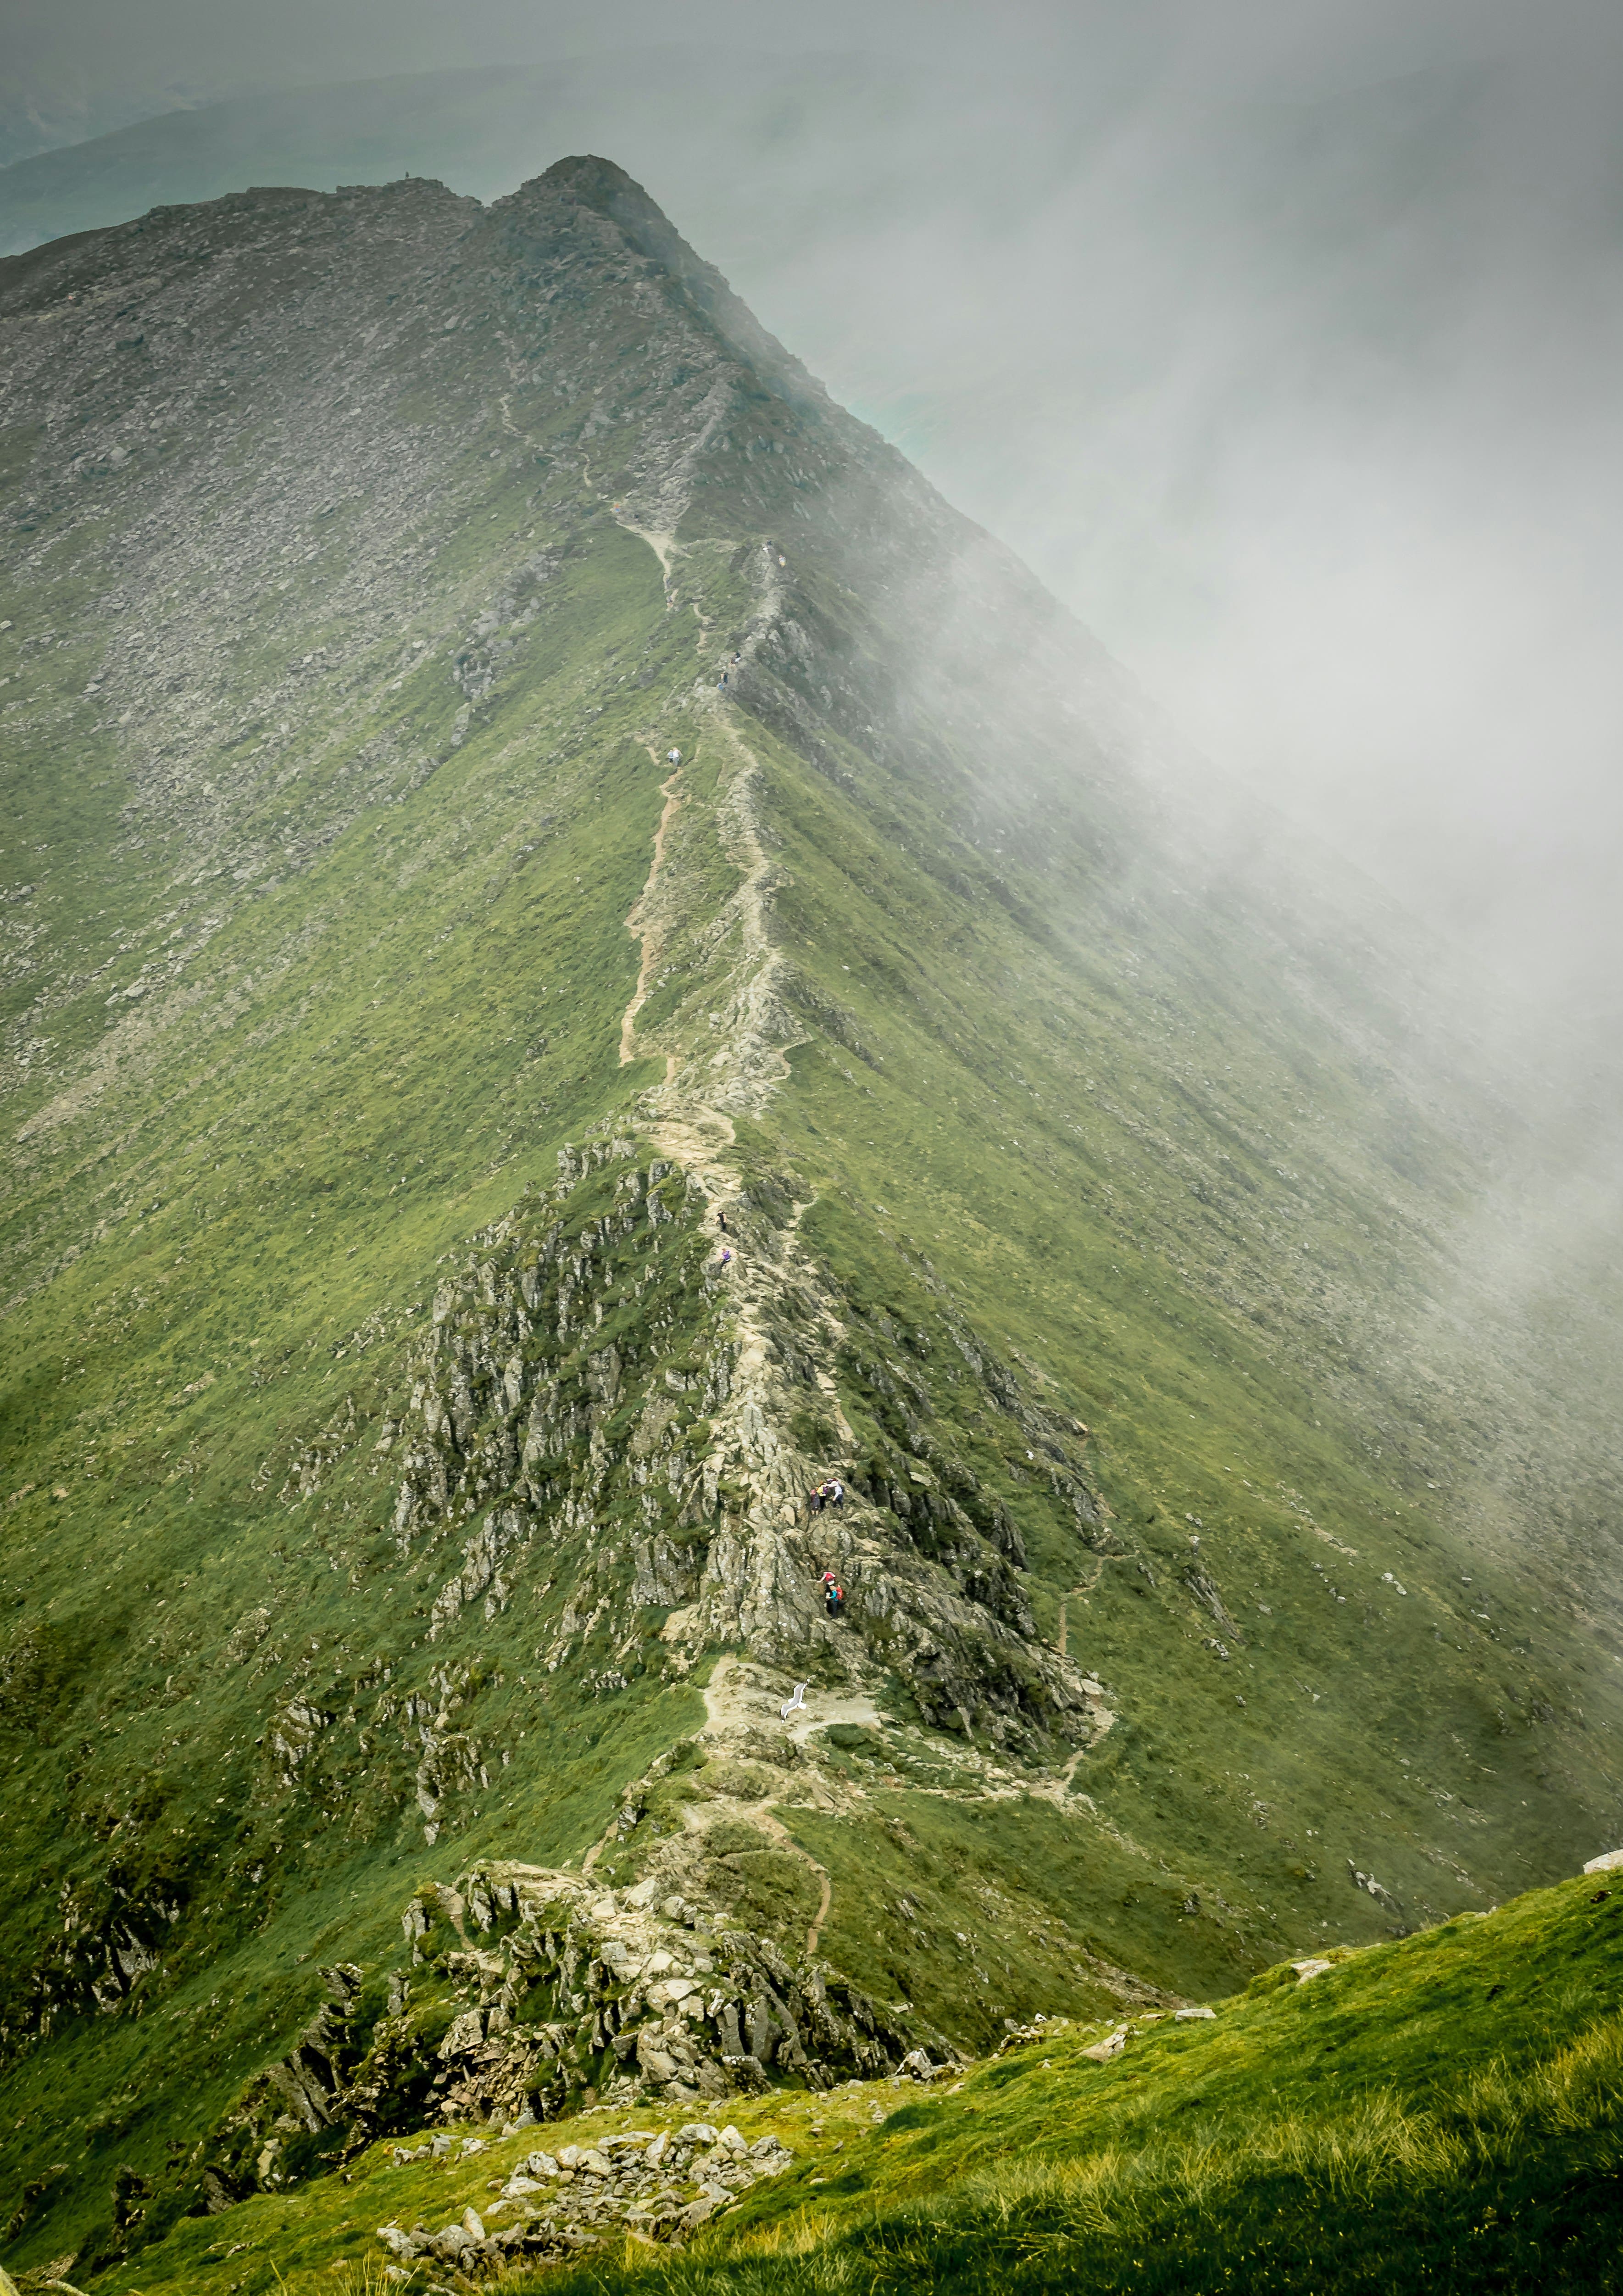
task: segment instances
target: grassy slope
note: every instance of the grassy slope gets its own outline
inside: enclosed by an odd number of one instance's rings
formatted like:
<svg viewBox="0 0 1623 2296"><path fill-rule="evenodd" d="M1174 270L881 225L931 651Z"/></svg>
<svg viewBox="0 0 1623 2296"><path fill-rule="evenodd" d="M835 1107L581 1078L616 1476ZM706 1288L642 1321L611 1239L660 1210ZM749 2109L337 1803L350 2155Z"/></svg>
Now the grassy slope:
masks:
<svg viewBox="0 0 1623 2296"><path fill-rule="evenodd" d="M567 554L545 619L506 679L498 730L455 751L429 782L270 887L210 943L198 1013L185 1013L92 1111L93 1134L59 1133L23 1162L9 1208L13 1262L53 1281L14 1305L7 1346L8 1558L25 1619L5 1667L8 1923L15 2022L49 2031L62 2020L15 1981L125 1898L182 1908L184 1941L152 2022L70 2020L62 2045L16 2068L5 2144L12 2190L69 2151L70 2195L41 2235L56 2254L103 2210L114 2158L152 2172L309 2013L316 1988L296 1971L321 1948L376 1952L417 1873L461 1863L456 1840L401 1871L402 1835L423 1846L397 1790L336 1813L276 1788L263 1761L266 1694L230 1635L263 1603L278 1621L269 1655L340 1706L381 1640L374 1528L291 1521L273 1496L294 1454L330 1414L344 1354L375 1346L390 1375L441 1255L553 1168L553 1148L624 1098L616 1036L636 964L622 920L643 881L659 800L633 699L611 690L581 741L582 698L627 650L660 673L664 604L652 560L609 521L576 545L568 490L552 529L530 469L484 475L479 537L453 534L439 567L441 593L519 541L555 540ZM100 1034L109 957L162 936L176 841L127 837L126 782L80 695L100 645L74 619L117 569L118 529L79 521L4 594L13 644L66 626L78 639L31 658L25 734L9 751L8 842L50 906L49 938L12 976L19 1013L45 971L103 978L52 1021L60 1054ZM561 1716L554 1744L544 1711L529 1797L508 1792L492 1831L521 1829L531 1854L561 1856L600 1829L616 1784L590 1750L602 1726ZM456 697L439 665L379 692L373 717L407 739L443 744ZM332 767L318 719L307 767L280 778L271 811L294 830L319 809ZM647 1733L627 1717L615 1732L619 1763L635 1768L694 1718L690 1698ZM249 1915L242 1877L262 1857L281 1878ZM43 1097L23 1075L12 1120L26 1123ZM51 1237L96 1234L53 1266ZM240 688L250 695L264 663L238 659ZM336 1503L340 1518L376 1505L365 1490Z"/></svg>
<svg viewBox="0 0 1623 2296"><path fill-rule="evenodd" d="M913 819L885 833L894 788L834 793L783 757L772 789L792 885L778 902L790 947L856 1021L866 1063L824 1037L792 1054L793 1080L773 1119L823 1196L804 1226L856 1303L884 1306L900 1328L927 1324L938 1280L1004 1350L1033 1360L1056 1398L1095 1426L1095 1464L1123 1538L1154 1576L1069 1545L1026 1462L998 1462L1029 1533L1039 1620L1052 1626L1067 1587L1069 1645L1119 1690L1128 1719L1077 1778L1180 1872L1200 1862L1241 1902L1296 1937L1357 1918L1346 1873L1381 1854L1381 1879L1424 1917L1471 1899L1468 1874L1496 1890L1539 1878L1561 1855L1544 1813L1553 1776L1579 1770L1579 1696L1544 1664L1538 1558L1523 1556L1521 1582L1450 1550L1421 1464L1370 1425L1386 1401L1379 1364L1327 1390L1316 1377L1316 1323L1335 1326L1341 1301L1291 1296L1280 1241L1349 1294L1400 1256L1415 1208L1365 1149L1372 1115L1333 1046L1314 1046L1305 1015L1242 979L1214 988L1215 1012L1193 1002L1187 980L1202 951L1157 939L1135 950L1133 1004L1102 934L1033 933L988 902L971 914L908 856L952 845L915 795ZM1291 1132L1305 1069L1314 1068L1312 1119L1334 1142L1294 1185L1266 1160ZM1584 1750L1596 1836L1616 1809L1615 1763L1603 1742ZM1184 1583L1193 1538L1236 1630L1214 1621ZM951 1346L935 1352L937 1406L974 1419L975 1398L950 1385ZM1434 1138L1426 1185L1464 1185ZM873 1401L853 1387L846 1406L860 1427Z"/></svg>
<svg viewBox="0 0 1623 2296"><path fill-rule="evenodd" d="M366 1410L398 1369L443 1256L555 1170L555 1144L593 1128L638 1081L618 1067L618 1021L635 979L636 950L622 922L643 882L660 803L655 770L632 733L647 705L614 685L619 655L662 667L663 597L649 553L608 521L577 542L566 500L548 615L506 680L496 732L473 731L423 787L367 819L240 910L209 945L201 996L94 1111L98 1137L63 1128L34 1151L11 1200L12 1247L51 1281L12 1303L4 1422L9 1570L21 1617L2 1685L9 1824L6 1927L13 2026L52 2032L63 2020L17 1981L127 1898L183 1908L183 1940L152 2021L69 2019L61 2044L13 2067L4 2153L17 2187L69 2152L72 2198L38 2233L54 2254L103 2213L114 2160L148 2172L204 2126L315 2005L312 1955L378 1952L419 1874L456 1872L466 1853L453 1833L432 1853L402 1783L335 1808L268 1775L266 1669L339 1710L385 1655L427 1690L436 1660L380 1608L382 1492L354 1461L348 1488L288 1512L290 1467L347 1392ZM73 707L87 661L58 646L32 680L29 742L10 756L12 849L62 856L47 868L56 964L88 973L163 927L174 856L131 849L119 778L90 779ZM600 1830L619 1777L694 1720L691 1696L653 1723L620 1718L611 1772L592 1752L602 1724L504 1710L493 1726L535 1733L529 1794L508 1791L489 1820L493 1848L519 1830L531 1856L561 1857ZM61 576L6 593L19 636L61 625L95 573L96 535L78 529ZM442 739L449 716L443 668L380 700L418 739ZM537 532L534 485L499 472L487 489L504 527ZM105 978L56 1024L70 1050L102 1026ZM277 813L293 821L323 795L293 777L277 790ZM267 1855L280 1877L250 1914L242 1875ZM94 1245L50 1263L51 1236L95 1229ZM582 742L583 687L610 686ZM374 1350L377 1373L357 1386L343 1364ZM261 1605L276 1620L266 1650L250 1630ZM15 1116L39 1103L25 1077Z"/></svg>
<svg viewBox="0 0 1623 2296"><path fill-rule="evenodd" d="M736 2103L728 2114L748 2139L773 2129L797 2155L793 2172L758 2190L678 2258L642 2249L511 2283L571 2296L629 2290L816 2292L847 2289L1271 2289L1617 2287L1619 2112L1623 2103L1623 1895L1608 1878L1575 1880L1401 1941L1341 1954L1327 1972L1301 1984L1289 1965L1267 1971L1204 2023L1135 2021L1122 2054L1099 2064L1081 2054L1111 2027L1065 2024L922 2095L898 2082L852 2083L826 2100L788 2095ZM297 2296L332 2282L333 2266L364 2264L375 2223L448 2223L488 2197L532 2141L520 2136L469 2161L396 2167L386 2145L295 2198L254 2200L222 2222L195 2221L102 2284L124 2296L170 2288L258 2295L278 2267ZM634 2114L592 2113L578 2133L673 2125L682 2116L643 2106Z"/></svg>

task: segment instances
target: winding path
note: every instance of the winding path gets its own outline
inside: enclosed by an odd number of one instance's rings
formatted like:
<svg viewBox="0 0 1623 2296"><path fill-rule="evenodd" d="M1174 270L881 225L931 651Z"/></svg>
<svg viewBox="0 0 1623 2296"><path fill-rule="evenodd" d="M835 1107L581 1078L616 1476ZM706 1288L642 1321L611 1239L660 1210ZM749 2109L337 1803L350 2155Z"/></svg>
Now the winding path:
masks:
<svg viewBox="0 0 1623 2296"><path fill-rule="evenodd" d="M657 888L663 866L668 832L681 803L676 786L682 772L679 763L660 787L665 802L655 834L650 872L643 890L625 921L627 931L642 938L642 954L635 992L621 1019L619 1064L626 1066L638 1057L635 1041L635 1021L647 999L653 971L664 947L664 937L652 919L645 921L648 906ZM648 750L656 765L660 761L652 744Z"/></svg>

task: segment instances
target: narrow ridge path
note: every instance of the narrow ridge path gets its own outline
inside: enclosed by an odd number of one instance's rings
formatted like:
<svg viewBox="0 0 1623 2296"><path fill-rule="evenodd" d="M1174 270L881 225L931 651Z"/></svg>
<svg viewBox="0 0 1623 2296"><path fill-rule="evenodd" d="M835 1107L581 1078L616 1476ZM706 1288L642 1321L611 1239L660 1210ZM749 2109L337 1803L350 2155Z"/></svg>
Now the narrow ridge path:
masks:
<svg viewBox="0 0 1623 2296"><path fill-rule="evenodd" d="M753 1812L755 1822L786 1850L813 1870L820 1879L820 1900L816 1915L807 1933L807 1951L809 1956L816 1951L821 1933L827 1923L832 1905L832 1882L825 1867L797 1843L771 1808L763 1808Z"/></svg>
<svg viewBox="0 0 1623 2296"><path fill-rule="evenodd" d="M682 770L679 763L660 787L664 804L655 834L650 871L641 893L625 920L627 930L642 939L642 954L635 992L621 1020L619 1065L627 1065L635 1059L635 1022L648 996L653 969L663 948L663 937L654 922L647 916L648 906L657 888L663 867L668 832L682 801L676 790ZM657 766L660 762L654 745L649 744L649 754Z"/></svg>

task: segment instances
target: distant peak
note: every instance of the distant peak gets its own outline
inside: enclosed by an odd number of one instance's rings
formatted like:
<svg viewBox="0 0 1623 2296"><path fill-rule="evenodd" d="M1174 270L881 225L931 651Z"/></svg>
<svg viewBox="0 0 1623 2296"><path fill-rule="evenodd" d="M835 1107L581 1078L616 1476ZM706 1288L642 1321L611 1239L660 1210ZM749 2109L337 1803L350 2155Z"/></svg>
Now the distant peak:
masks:
<svg viewBox="0 0 1623 2296"><path fill-rule="evenodd" d="M676 231L655 201L625 170L611 160L593 155L575 155L558 160L536 180L533 188L566 192L580 202L637 237L652 231L680 245Z"/></svg>
<svg viewBox="0 0 1623 2296"><path fill-rule="evenodd" d="M802 365L764 330L717 269L699 257L643 188L616 163L592 154L563 158L495 206L495 212L516 219L522 228L548 194L565 196L611 223L638 253L660 266L768 387L805 413L824 409L824 395Z"/></svg>
<svg viewBox="0 0 1623 2296"><path fill-rule="evenodd" d="M537 180L543 184L570 188L588 201L628 193L643 201L648 196L623 168L609 160L593 155L573 155L557 160Z"/></svg>

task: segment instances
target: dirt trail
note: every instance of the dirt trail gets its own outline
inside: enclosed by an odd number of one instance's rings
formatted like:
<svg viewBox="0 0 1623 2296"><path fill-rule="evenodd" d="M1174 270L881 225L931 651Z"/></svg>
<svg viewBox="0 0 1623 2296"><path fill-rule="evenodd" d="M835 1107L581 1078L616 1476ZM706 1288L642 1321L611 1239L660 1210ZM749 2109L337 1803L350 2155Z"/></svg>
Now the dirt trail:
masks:
<svg viewBox="0 0 1623 2296"><path fill-rule="evenodd" d="M811 1733L838 1721L879 1722L878 1711L867 1698L832 1693L804 1685L806 1702L784 1726L781 1709L786 1699L784 1684L768 1685L753 1664L742 1666L734 1655L718 1659L704 1691L708 1734L723 1738L735 1732L779 1724L796 1742L803 1744ZM739 1804L739 1811L818 1876L821 1892L816 1915L807 1933L807 1953L814 1954L832 1906L832 1880L825 1867L793 1839L776 1814L769 1798L757 1804Z"/></svg>
<svg viewBox="0 0 1623 2296"><path fill-rule="evenodd" d="M756 1115L791 1071L781 1045L792 1026L780 985L785 964L772 938L768 911L775 869L761 832L758 793L763 768L740 726L733 701L706 679L693 688L689 702L727 753L716 801L716 821L740 880L709 922L713 947L734 947L713 1022L718 1033L681 1051L667 1050L667 1077L643 1100L643 1122L655 1147L696 1181L713 1209L725 1211L741 1194L742 1180L732 1160L736 1135L729 1111ZM725 1443L745 1429L780 1420L766 1312L783 1285L811 1272L795 1238L804 1203L783 1228L749 1241L731 1232L730 1280L740 1343L730 1402L717 1431ZM621 1064L638 1057L635 1021L650 993L670 931L664 915L682 896L679 850L668 857L667 839L681 803L671 775L643 891L626 921L643 938L643 951L635 992L621 1020ZM783 589L777 551L763 543L756 556L753 626L736 651L748 660L783 610ZM845 1442L855 1440L840 1406L832 1364L843 1326L827 1315L814 1354L816 1382ZM622 504L615 516L654 551L668 582L671 554L679 548L669 531L636 523Z"/></svg>
<svg viewBox="0 0 1623 2296"><path fill-rule="evenodd" d="M1090 1595L1098 1586L1104 1568L1109 1562L1121 1557L1107 1554L1100 1557L1092 1578L1087 1582L1071 1587L1060 1598L1056 1648L1062 1656L1067 1655L1067 1606L1071 1596Z"/></svg>
<svg viewBox="0 0 1623 2296"><path fill-rule="evenodd" d="M731 1005L724 1017L722 1043L708 1064L721 1075L722 1090L699 1095L756 1115L791 1071L782 1046L793 1026L781 986L786 964L769 931L767 904L776 874L761 832L758 792L763 775L762 765L740 729L735 703L717 687L701 680L692 698L723 741L734 761L722 787L717 822L742 882L717 914L717 927L738 930L741 946ZM743 660L750 660L782 611L783 593L775 551L763 543L758 556L758 603L752 627L737 650Z"/></svg>
<svg viewBox="0 0 1623 2296"><path fill-rule="evenodd" d="M691 1619L691 1641L750 1644L772 1621L815 1604L800 1541L806 1493L816 1476L788 1433L797 1406L774 1334L786 1298L801 1303L797 1339L846 1452L857 1442L840 1405L835 1372L844 1327L826 1303L826 1288L798 1235L805 1202L780 1225L743 1211L723 1236L713 1215L732 1212L745 1187L736 1160L734 1115L758 1117L790 1072L783 1047L797 1037L769 912L778 869L762 830L760 796L765 772L732 696L701 674L681 705L689 732L679 800L672 775L645 885L627 922L643 940L636 988L620 1022L621 1062L653 1048L636 1023L674 947L695 948L689 998L709 1007L658 1032L667 1076L641 1095L638 1128L706 1198L718 1260L724 1249L734 1350L725 1401L711 1416L712 1445L702 1471L711 1503L724 1474L747 1480L753 1495L725 1538L713 1542ZM691 830L675 816L678 801L715 825L738 880L722 898L688 878ZM731 651L747 661L770 631L783 603L777 551L763 544L753 558L750 627ZM824 1625L818 1604L807 1624L815 1640L826 1638L856 1684L865 1669L858 1639ZM623 504L615 515L668 566L672 521L661 513L635 524ZM643 734L658 762L675 725ZM698 756L719 768L711 795L695 766Z"/></svg>
<svg viewBox="0 0 1623 2296"><path fill-rule="evenodd" d="M763 767L741 731L730 700L703 676L691 687L686 704L719 739L726 754L714 800L716 827L739 876L738 885L705 922L707 942L717 956L713 995L722 1009L709 1017L715 1035L689 1043L685 1054L667 1050L667 1085L651 1095L651 1113L679 1124L726 1108L756 1116L790 1072L782 1043L792 1039L793 1023L781 987L785 964L771 936L767 907L776 873L761 832L758 791ZM621 1022L621 1064L635 1058L635 1025L669 934L660 909L674 914L685 889L679 852L667 860L666 840L678 806L673 776L663 787L668 800L656 833L649 875L627 923L644 942L636 992ZM763 543L757 554L756 608L750 630L735 651L745 660L752 656L782 609L782 588L775 551ZM671 558L684 550L668 529L638 523L623 504L613 506L618 523L646 544L660 561L669 605ZM701 649L709 634L708 620L696 600ZM660 763L660 748L650 739L650 754Z"/></svg>
<svg viewBox="0 0 1623 2296"><path fill-rule="evenodd" d="M674 533L647 528L638 524L619 505L613 505L611 513L622 529L644 542L654 554L660 564L666 594L667 611L672 611L676 603L671 592L673 560L682 553L683 546L677 543Z"/></svg>
<svg viewBox="0 0 1623 2296"><path fill-rule="evenodd" d="M807 1933L807 1951L809 1956L816 1951L821 1932L827 1923L832 1905L832 1882L826 1868L796 1842L770 1808L764 1806L754 1812L756 1823L785 1850L799 1859L818 1875L820 1882L820 1899L816 1915Z"/></svg>
<svg viewBox="0 0 1623 2296"><path fill-rule="evenodd" d="M650 904L657 890L664 863L667 834L681 802L676 788L682 770L679 764L660 786L664 805L655 835L650 871L642 891L625 921L627 931L642 938L642 954L635 992L622 1017L619 1057L621 1066L635 1060L635 1022L647 998L653 972L664 947L664 934L649 914ZM648 752L657 765L660 761L652 744ZM674 1054L668 1056L668 1075Z"/></svg>
<svg viewBox="0 0 1623 2296"><path fill-rule="evenodd" d="M581 1872L583 1877L590 1874L602 1851L611 1843L619 1830L618 1816L602 1836L588 1849L582 1861Z"/></svg>
<svg viewBox="0 0 1623 2296"><path fill-rule="evenodd" d="M758 1103L791 1072L779 1042L786 1009L780 988L785 962L768 932L766 904L775 874L760 832L758 802L761 764L739 731L730 707L717 697L709 702L709 711L737 763L728 776L721 805L721 825L733 858L742 873L740 885L721 911L721 918L737 922L742 944L739 969L743 983L734 997L732 1038L712 1060L712 1067L731 1067L733 1089Z"/></svg>

